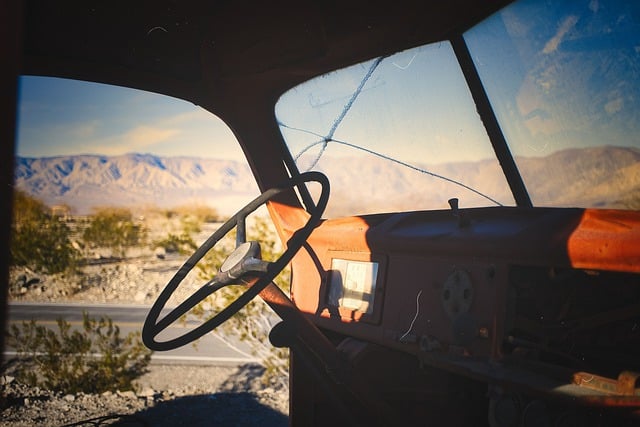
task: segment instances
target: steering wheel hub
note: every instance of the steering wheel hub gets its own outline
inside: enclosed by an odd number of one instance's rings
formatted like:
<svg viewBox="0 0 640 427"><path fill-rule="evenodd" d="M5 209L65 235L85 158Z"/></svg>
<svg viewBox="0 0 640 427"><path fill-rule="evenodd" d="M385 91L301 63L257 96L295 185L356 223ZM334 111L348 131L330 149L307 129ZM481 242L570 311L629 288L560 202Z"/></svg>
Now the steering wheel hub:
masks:
<svg viewBox="0 0 640 427"><path fill-rule="evenodd" d="M234 250L223 263L220 268L220 272L225 273L229 273L233 270L242 266L243 261L251 258L261 260L260 247L258 242L253 241L243 243Z"/></svg>

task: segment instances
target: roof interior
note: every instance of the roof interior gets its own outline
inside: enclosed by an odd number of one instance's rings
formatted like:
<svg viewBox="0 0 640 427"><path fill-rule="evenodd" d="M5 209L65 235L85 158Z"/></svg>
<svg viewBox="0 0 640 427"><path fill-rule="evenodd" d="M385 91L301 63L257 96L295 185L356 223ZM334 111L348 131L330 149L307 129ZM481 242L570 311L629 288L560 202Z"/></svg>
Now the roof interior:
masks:
<svg viewBox="0 0 640 427"><path fill-rule="evenodd" d="M275 96L313 76L367 59L433 41L445 39L453 32L464 30L505 4L505 0L428 2L413 0L381 1L294 0L258 1L176 1L168 0L125 2L74 1L62 3L31 0L24 3L23 74L59 76L109 83L158 92L213 106L216 89L222 87L271 93Z"/></svg>

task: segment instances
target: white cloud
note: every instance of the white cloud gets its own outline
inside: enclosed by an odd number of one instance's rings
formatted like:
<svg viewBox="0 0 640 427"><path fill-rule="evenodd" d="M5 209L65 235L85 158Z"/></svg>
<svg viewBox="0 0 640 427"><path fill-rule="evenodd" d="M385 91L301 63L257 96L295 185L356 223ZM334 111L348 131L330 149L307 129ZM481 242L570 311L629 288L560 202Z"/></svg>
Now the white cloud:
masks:
<svg viewBox="0 0 640 427"><path fill-rule="evenodd" d="M153 146L163 142L172 138L180 133L179 129L145 126L139 126L129 130L124 133L87 141L86 146L91 148L92 152L109 155L115 155L124 154L130 152L153 152Z"/></svg>
<svg viewBox="0 0 640 427"><path fill-rule="evenodd" d="M124 135L124 139L128 141L130 146L135 150L153 145L171 138L180 132L180 130L168 128L156 128L148 126L140 126L131 130Z"/></svg>
<svg viewBox="0 0 640 427"><path fill-rule="evenodd" d="M69 128L67 132L70 138L77 139L85 139L95 137L97 130L100 125L100 121L96 120L93 120L88 122L76 125Z"/></svg>
<svg viewBox="0 0 640 427"><path fill-rule="evenodd" d="M604 106L605 111L610 115L612 115L622 110L624 103L624 98L620 97L606 103Z"/></svg>
<svg viewBox="0 0 640 427"><path fill-rule="evenodd" d="M154 123L158 126L175 127L181 127L185 125L193 125L194 123L205 122L212 120L219 120L216 116L201 108L198 108L176 114L161 117Z"/></svg>
<svg viewBox="0 0 640 427"><path fill-rule="evenodd" d="M545 54L549 54L555 52L565 36L575 25L578 21L578 16L568 16L563 22L558 29L556 33L545 45L543 52Z"/></svg>

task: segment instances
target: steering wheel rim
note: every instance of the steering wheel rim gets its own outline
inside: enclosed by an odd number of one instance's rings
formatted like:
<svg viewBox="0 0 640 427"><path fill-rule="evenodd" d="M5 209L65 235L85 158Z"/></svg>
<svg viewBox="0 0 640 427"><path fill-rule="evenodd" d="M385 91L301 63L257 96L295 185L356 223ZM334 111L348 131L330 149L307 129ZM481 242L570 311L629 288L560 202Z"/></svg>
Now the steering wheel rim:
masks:
<svg viewBox="0 0 640 427"><path fill-rule="evenodd" d="M301 248L320 221L329 198L329 182L325 174L315 171L300 174L290 179L282 185L264 192L236 213L208 238L185 262L167 284L152 306L145 320L142 331L142 340L148 348L158 351L165 351L177 348L192 342L214 329L227 320L262 291L285 267ZM317 182L321 184L321 194L306 224L295 232L286 242L286 249L277 260L268 263L266 272L259 277L256 282L237 298L214 316L199 326L182 335L166 341L157 341L156 337L180 317L205 298L219 289L206 289L206 285L202 287L169 313L162 319L158 319L167 302L187 275L204 256L225 236L242 221L243 226L246 217L278 194L307 182ZM237 242L236 249L240 246Z"/></svg>

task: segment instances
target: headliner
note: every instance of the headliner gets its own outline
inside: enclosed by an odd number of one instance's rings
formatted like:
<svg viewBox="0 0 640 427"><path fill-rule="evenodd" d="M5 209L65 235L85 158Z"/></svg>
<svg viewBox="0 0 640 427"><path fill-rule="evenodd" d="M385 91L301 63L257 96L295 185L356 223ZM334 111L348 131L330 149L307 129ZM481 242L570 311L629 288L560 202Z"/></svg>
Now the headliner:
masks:
<svg viewBox="0 0 640 427"><path fill-rule="evenodd" d="M287 89L314 76L367 59L434 41L442 40L475 24L508 2L504 0L455 0L426 2L422 0L370 1L307 0L245 1L216 0L190 1L162 0L123 2L71 1L63 3L30 0L24 2L24 20L22 74L58 76L114 84L162 93L190 101L213 111L218 110L218 94L232 91L238 97L245 91L257 92L273 100Z"/></svg>

